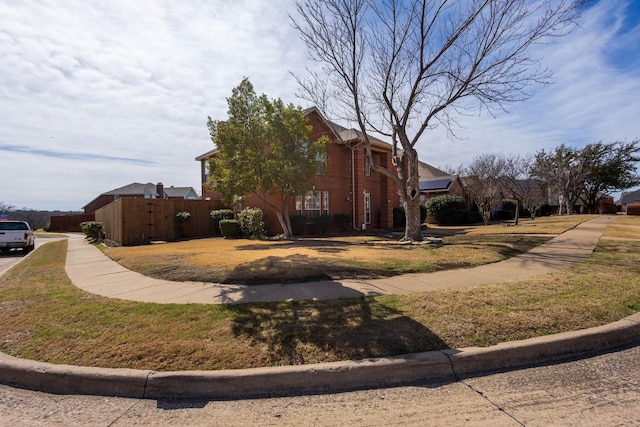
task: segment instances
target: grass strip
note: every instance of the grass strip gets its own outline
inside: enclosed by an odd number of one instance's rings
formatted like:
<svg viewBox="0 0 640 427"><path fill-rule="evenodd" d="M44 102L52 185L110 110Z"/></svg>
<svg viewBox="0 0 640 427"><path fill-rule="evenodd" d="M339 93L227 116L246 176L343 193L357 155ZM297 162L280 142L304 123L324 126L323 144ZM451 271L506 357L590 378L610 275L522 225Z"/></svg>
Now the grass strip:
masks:
<svg viewBox="0 0 640 427"><path fill-rule="evenodd" d="M81 291L71 284L64 270L67 243L63 241L43 245L27 259L0 277L0 350L13 356L49 362L91 366L166 370L199 369L212 370L309 363L386 356L415 352L480 345L486 345L602 325L619 319L640 310L640 241L601 240L591 259L571 269L514 283L409 295L322 301L235 305L157 304L108 299Z"/></svg>

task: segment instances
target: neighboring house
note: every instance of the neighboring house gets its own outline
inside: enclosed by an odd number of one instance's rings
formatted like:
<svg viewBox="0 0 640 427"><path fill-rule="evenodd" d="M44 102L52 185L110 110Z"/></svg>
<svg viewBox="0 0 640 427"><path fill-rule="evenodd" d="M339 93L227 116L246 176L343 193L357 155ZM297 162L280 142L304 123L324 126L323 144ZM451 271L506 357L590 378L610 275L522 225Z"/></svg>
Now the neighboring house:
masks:
<svg viewBox="0 0 640 427"><path fill-rule="evenodd" d="M150 183L143 184L139 183L134 183L103 193L83 207L84 212L88 214L93 213L97 210L120 198L130 197L131 198L141 198L152 199L161 198L165 199L169 198L180 199L197 199L199 198L195 190L191 187L166 187L161 183L156 184Z"/></svg>
<svg viewBox="0 0 640 427"><path fill-rule="evenodd" d="M621 207L621 211L626 212L629 205L640 204L640 189L630 192L623 192L621 198L617 203Z"/></svg>
<svg viewBox="0 0 640 427"><path fill-rule="evenodd" d="M464 188L463 182L459 176L450 174L423 162L419 162L418 168L419 176L419 186L421 198L421 204L425 204L430 199L439 195L457 195L463 198L467 209L471 209L473 202L468 196Z"/></svg>
<svg viewBox="0 0 640 427"><path fill-rule="evenodd" d="M288 208L290 215L297 214L305 216L310 224L317 217L324 215L332 216L339 214L351 216L352 221L351 228L358 230L373 228L390 229L393 225L392 207L400 205L398 192L393 181L381 174L373 172L365 155L364 143L361 132L343 127L326 119L317 108L311 108L304 111L313 129L311 141L326 135L330 140L325 167L318 172L310 186L313 190L290 201ZM375 138L370 138L375 163L384 167L392 168L392 145ZM209 161L218 151L214 149L195 158L201 163L202 193L203 199L220 200L220 194L212 192L205 186L208 179ZM263 210L268 230L274 233L282 232L280 225L274 213L263 206L258 196L250 196L243 201L244 206L259 207ZM278 203L275 197L272 202Z"/></svg>

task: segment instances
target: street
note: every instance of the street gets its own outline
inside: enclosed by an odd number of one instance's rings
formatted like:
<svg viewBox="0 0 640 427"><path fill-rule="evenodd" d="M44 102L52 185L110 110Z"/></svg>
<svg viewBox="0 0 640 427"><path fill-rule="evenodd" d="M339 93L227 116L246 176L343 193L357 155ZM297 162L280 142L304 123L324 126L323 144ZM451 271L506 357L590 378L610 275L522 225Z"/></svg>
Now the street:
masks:
<svg viewBox="0 0 640 427"><path fill-rule="evenodd" d="M625 350L567 363L495 374L444 385L427 385L351 392L338 394L230 401L160 401L91 396L61 396L0 386L0 425L23 426L53 425L108 426L155 425L224 426L379 426L460 426L640 426L640 345Z"/></svg>

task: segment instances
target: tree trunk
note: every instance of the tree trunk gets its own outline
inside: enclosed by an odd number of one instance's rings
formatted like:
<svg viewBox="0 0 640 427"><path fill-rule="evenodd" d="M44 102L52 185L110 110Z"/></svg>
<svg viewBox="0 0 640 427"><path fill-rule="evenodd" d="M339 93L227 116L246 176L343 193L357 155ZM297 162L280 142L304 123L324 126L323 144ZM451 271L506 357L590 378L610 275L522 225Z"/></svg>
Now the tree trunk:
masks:
<svg viewBox="0 0 640 427"><path fill-rule="evenodd" d="M261 199L264 204L275 213L283 231L283 236L286 240L292 237L291 225L290 224L288 212L288 200L284 195L282 198L282 211L276 207L276 206L269 202L264 192L261 196Z"/></svg>
<svg viewBox="0 0 640 427"><path fill-rule="evenodd" d="M520 207L520 203L517 199L516 201L515 216L514 221L514 225L517 226L519 222Z"/></svg>
<svg viewBox="0 0 640 427"><path fill-rule="evenodd" d="M422 241L420 207L419 177L418 172L418 159L417 152L413 149L405 150L406 162L406 192L403 198L403 206L405 213L406 224L405 229L405 234L401 241Z"/></svg>

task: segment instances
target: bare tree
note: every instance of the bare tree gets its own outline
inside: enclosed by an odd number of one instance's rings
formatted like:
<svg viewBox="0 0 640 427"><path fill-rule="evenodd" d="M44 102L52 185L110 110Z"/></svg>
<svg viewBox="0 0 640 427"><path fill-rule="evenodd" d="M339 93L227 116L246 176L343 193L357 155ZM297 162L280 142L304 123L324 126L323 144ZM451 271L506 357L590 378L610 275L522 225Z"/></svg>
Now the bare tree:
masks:
<svg viewBox="0 0 640 427"><path fill-rule="evenodd" d="M568 147L563 144L548 152L541 150L535 154L535 162L533 170L533 175L546 182L558 191L559 197L560 214L573 214L573 209L584 189L585 180L589 171L589 164L582 158L580 150L572 147Z"/></svg>
<svg viewBox="0 0 640 427"><path fill-rule="evenodd" d="M506 161L504 156L496 154L483 154L474 158L470 165L466 169L465 186L467 190L472 197L482 217L484 224L487 225L491 223L491 214L502 194L502 171L504 170Z"/></svg>
<svg viewBox="0 0 640 427"><path fill-rule="evenodd" d="M302 0L297 3L298 17L291 20L309 50L311 57L321 65L321 72L310 71L306 77L297 77L302 89L301 95L335 117L355 122L364 135L365 147L372 169L390 178L398 187L406 217L406 227L403 240L420 240L418 156L416 146L427 130L443 125L452 136L457 127L456 115L471 110L485 109L490 112L502 109L509 103L525 100L532 95L527 89L533 84L550 82L550 71L539 68L539 60L528 53L533 45L564 34L571 29L579 7L583 2L564 0L482 0L475 1L331 0ZM392 169L374 163L368 137L373 132L390 137L393 145Z"/></svg>
<svg viewBox="0 0 640 427"><path fill-rule="evenodd" d="M529 209L532 213L545 201L544 186L540 180L533 178L532 173L535 158L531 155L523 155L525 156L511 154L505 156L501 177L502 187L516 203L515 220L515 225L518 226L520 215L520 206Z"/></svg>

